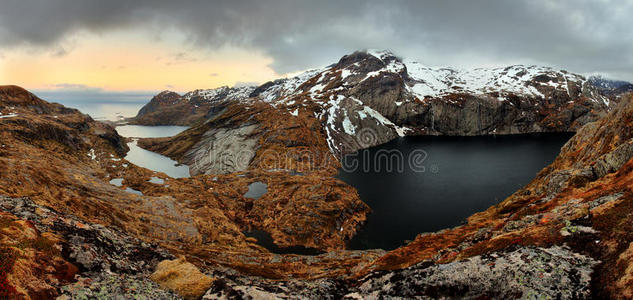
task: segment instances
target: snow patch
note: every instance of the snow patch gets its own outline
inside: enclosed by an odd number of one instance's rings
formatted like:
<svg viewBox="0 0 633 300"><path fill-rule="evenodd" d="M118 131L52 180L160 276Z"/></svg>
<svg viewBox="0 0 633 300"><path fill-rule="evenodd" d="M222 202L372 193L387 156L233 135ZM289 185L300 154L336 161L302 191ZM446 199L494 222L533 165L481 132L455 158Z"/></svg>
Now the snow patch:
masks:
<svg viewBox="0 0 633 300"><path fill-rule="evenodd" d="M359 111L357 112L358 114L360 119L363 120L367 117L367 113L366 115L364 111Z"/></svg>
<svg viewBox="0 0 633 300"><path fill-rule="evenodd" d="M11 113L13 114L3 115L0 114L0 119L9 118L16 117L19 115L17 114Z"/></svg>
<svg viewBox="0 0 633 300"><path fill-rule="evenodd" d="M342 79L346 79L348 77L353 74L350 70L344 69L343 69L341 73L341 75Z"/></svg>
<svg viewBox="0 0 633 300"><path fill-rule="evenodd" d="M89 153L88 154L89 158L90 156L92 160L96 160L97 156L96 158L95 150L94 149L90 149Z"/></svg>
<svg viewBox="0 0 633 300"><path fill-rule="evenodd" d="M356 128L352 123L348 117L346 113L344 119L342 123L344 131L349 135L354 135L356 131Z"/></svg>
<svg viewBox="0 0 633 300"><path fill-rule="evenodd" d="M370 116L375 119L380 123L385 126L394 128L399 136L405 136L407 132L411 130L411 129L404 127L400 127L396 125L377 111L367 106L364 106L362 111L359 111L359 115L362 113Z"/></svg>

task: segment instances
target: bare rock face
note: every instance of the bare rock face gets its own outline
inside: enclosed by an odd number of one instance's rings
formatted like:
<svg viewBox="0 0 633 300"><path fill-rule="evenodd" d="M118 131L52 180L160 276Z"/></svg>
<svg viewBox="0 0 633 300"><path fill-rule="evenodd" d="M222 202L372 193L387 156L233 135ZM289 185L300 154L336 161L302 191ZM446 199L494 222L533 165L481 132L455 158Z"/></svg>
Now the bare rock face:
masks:
<svg viewBox="0 0 633 300"><path fill-rule="evenodd" d="M331 154L326 133L322 130L320 120L313 114L303 111L294 116L285 110L280 110L267 103L257 102L252 104L234 103L227 106L224 110L205 122L171 138L145 139L139 140L139 146L165 155L190 166L193 174L221 174L249 169L259 169L273 171L318 172L335 173L339 163Z"/></svg>
<svg viewBox="0 0 633 300"><path fill-rule="evenodd" d="M183 155L182 162L190 166L191 174L224 174L243 171L247 170L256 152L259 136L252 134L258 125L247 125L242 127L232 128L217 128L211 129L203 134L200 141Z"/></svg>
<svg viewBox="0 0 633 300"><path fill-rule="evenodd" d="M32 222L40 232L54 232L68 242L63 244L63 249L68 260L72 262L81 270L87 272L108 272L141 273L154 266L161 260L172 257L166 250L130 237L126 234L115 229L110 229L98 224L87 224L75 216L68 214L61 214L51 209L37 205L28 198L12 198L0 196L0 207L4 210L11 213L20 218Z"/></svg>
<svg viewBox="0 0 633 300"><path fill-rule="evenodd" d="M446 298L477 299L482 298L504 299L531 298L574 299L586 299L591 297L590 286L592 268L597 262L589 257L574 253L567 249L558 247L546 248L527 247L513 250L492 253L446 264L430 266L424 263L393 272L371 274L360 280L359 286L343 298L348 299L374 299L394 297L423 297L431 299Z"/></svg>
<svg viewBox="0 0 633 300"><path fill-rule="evenodd" d="M562 247L541 248L535 247L521 247L514 249L508 249L445 264L434 265L427 263L421 263L408 268L390 272L374 272L360 279L352 284L334 279L325 279L310 281L289 281L276 283L255 278L233 277L233 279L220 279L209 289L203 299L231 299L235 297L259 299L380 299L403 298L438 299L452 298L467 299L489 298L494 299L517 299L542 298L565 299L587 299L591 297L590 284L592 268L598 263L591 258L574 252Z"/></svg>

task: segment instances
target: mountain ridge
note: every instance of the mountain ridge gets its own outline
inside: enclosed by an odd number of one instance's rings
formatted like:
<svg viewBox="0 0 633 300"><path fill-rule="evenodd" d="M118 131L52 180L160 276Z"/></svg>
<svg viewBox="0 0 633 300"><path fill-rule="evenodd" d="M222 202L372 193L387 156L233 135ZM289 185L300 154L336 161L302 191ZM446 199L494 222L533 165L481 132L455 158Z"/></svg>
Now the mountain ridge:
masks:
<svg viewBox="0 0 633 300"><path fill-rule="evenodd" d="M621 93L606 93L604 87L597 89L584 76L542 67L511 66L503 68L477 69L463 72L445 68L433 69L405 62L388 51L364 51L345 55L336 63L324 68L310 70L291 78L285 78L265 83L258 87L222 88L206 90L196 90L174 99L163 99L157 95L143 110L142 116L130 120L132 124L201 126L216 119L223 119L222 114L228 111L246 116L262 109L276 112L270 114L307 124L320 124L309 129L317 131L336 161L343 155L387 142L398 137L414 135L455 135L459 136L548 132L572 132L604 115L619 101ZM230 134L208 134L206 139L199 135L175 152L148 140L140 143L150 150L158 151L191 166L195 157L201 158L201 150L210 143L225 143L236 126L247 124L274 130L275 126L264 125L275 121L245 117L246 124L237 120L218 126ZM265 146L256 140L262 135L250 135L245 145L254 153L252 163L258 160L257 149ZM195 171L208 172L203 166ZM245 136L235 130L235 136ZM159 107L152 111L149 107Z"/></svg>

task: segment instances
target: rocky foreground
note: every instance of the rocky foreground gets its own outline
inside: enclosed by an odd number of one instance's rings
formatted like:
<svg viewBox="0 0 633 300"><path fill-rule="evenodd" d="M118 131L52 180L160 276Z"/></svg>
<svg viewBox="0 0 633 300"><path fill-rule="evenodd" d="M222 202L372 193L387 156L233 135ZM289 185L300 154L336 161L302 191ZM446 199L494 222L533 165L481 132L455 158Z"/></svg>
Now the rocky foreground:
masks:
<svg viewBox="0 0 633 300"><path fill-rule="evenodd" d="M403 297L432 298L452 297L475 298L606 298L625 299L633 297L633 181L633 98L629 95L614 96L609 115L581 127L579 120L577 133L564 147L555 162L540 172L533 182L499 204L473 216L463 226L418 236L407 245L388 253L380 250L346 251L343 243L361 226L370 208L359 199L355 189L332 177L337 167L335 136L318 113L324 107L305 93L287 101L306 100L295 110L285 110L265 101L232 101L221 107L212 104L193 128L173 138L138 141L146 147L191 164L195 177L176 179L133 165L123 159L128 147L114 129L74 110L51 104L16 86L0 87L0 296L12 298L166 298L209 299L273 298L347 299ZM242 233L253 228L268 231L278 245L304 246L323 250L323 254L312 256L270 253ZM221 145L219 153L235 153L232 144L247 150L244 158L229 160L218 166L204 150L209 141ZM250 183L266 182L268 191L257 199L245 197ZM121 188L108 182L113 179L123 179ZM149 181L153 176L165 180L161 185ZM385 127L396 132L401 126L394 123ZM588 98L578 97L580 103L597 103ZM354 130L360 130L364 123L353 123ZM331 75L343 78L343 69ZM594 111L596 118L609 110ZM340 133L345 130L343 112Z"/></svg>

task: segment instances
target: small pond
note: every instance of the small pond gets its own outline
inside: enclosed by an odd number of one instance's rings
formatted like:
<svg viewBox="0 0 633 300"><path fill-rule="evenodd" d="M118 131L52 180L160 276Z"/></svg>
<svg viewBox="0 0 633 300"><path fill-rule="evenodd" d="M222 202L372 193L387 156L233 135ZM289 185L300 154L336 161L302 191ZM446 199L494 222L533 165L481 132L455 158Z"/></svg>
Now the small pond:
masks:
<svg viewBox="0 0 633 300"><path fill-rule="evenodd" d="M318 255L324 253L317 249L300 246L280 247L274 243L274 240L268 232L260 230L253 230L248 232L244 232L244 236L251 237L257 239L257 244L269 250L270 252L278 254L287 254L310 255Z"/></svg>

